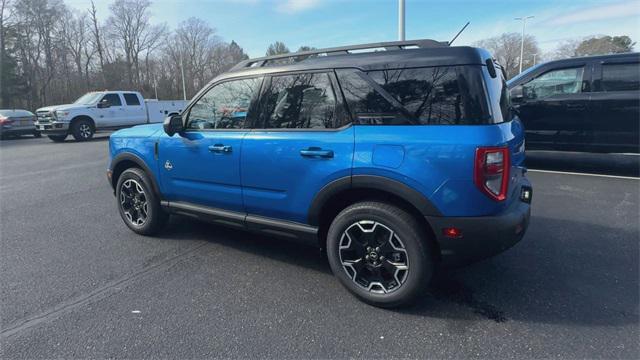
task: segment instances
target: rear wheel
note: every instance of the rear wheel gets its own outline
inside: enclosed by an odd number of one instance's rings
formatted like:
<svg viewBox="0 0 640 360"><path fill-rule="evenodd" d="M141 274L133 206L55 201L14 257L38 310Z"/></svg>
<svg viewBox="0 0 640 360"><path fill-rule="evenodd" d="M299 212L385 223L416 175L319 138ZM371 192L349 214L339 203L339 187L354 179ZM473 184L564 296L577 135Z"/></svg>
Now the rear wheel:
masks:
<svg viewBox="0 0 640 360"><path fill-rule="evenodd" d="M409 303L425 290L432 275L434 266L433 255L428 244L429 239L422 227L413 216L396 206L379 202L361 202L348 207L336 216L329 229L327 236L327 253L331 268L334 274L348 290L364 301L373 305L383 307L394 307Z"/></svg>
<svg viewBox="0 0 640 360"><path fill-rule="evenodd" d="M128 227L135 232L144 235L151 235L160 230L167 221L169 215L161 209L159 199L154 192L147 174L143 170L136 168L129 168L122 173L118 180L116 190L116 196L119 212L123 220Z"/></svg>
<svg viewBox="0 0 640 360"><path fill-rule="evenodd" d="M93 136L94 132L93 125L90 121L84 119L80 120L74 122L72 126L72 132L73 136L76 141L85 141L90 140Z"/></svg>
<svg viewBox="0 0 640 360"><path fill-rule="evenodd" d="M66 134L64 135L48 135L48 138L53 141L56 142L64 142L67 136Z"/></svg>

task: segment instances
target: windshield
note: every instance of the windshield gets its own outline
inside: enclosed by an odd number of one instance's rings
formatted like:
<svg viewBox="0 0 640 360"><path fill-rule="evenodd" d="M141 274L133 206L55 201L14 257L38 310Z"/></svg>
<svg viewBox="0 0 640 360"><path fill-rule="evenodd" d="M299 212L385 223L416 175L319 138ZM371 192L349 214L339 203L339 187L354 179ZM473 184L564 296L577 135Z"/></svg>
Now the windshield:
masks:
<svg viewBox="0 0 640 360"><path fill-rule="evenodd" d="M511 84L516 82L521 78L540 67L542 64L542 63L528 68L521 73L515 76L507 82L509 83L507 84Z"/></svg>
<svg viewBox="0 0 640 360"><path fill-rule="evenodd" d="M87 93L75 101L74 104L90 105L96 103L98 100L103 94L104 93Z"/></svg>

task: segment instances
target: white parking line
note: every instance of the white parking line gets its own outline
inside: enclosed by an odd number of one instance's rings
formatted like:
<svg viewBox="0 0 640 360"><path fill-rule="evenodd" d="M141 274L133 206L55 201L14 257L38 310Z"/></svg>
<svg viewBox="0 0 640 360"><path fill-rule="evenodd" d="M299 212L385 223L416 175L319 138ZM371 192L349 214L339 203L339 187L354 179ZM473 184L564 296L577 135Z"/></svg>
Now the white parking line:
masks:
<svg viewBox="0 0 640 360"><path fill-rule="evenodd" d="M556 174L575 175L586 176L599 177L612 178L623 179L640 180L640 177L617 176L613 175L596 174L590 173L567 172L559 171L544 170L534 169L528 169L529 172L552 173Z"/></svg>

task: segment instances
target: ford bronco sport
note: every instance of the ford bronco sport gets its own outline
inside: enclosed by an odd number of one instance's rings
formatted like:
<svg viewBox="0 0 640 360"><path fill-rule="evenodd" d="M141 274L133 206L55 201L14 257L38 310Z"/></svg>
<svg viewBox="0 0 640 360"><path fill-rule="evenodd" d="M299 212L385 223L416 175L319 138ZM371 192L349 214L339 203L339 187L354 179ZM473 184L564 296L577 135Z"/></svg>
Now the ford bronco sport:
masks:
<svg viewBox="0 0 640 360"><path fill-rule="evenodd" d="M215 79L195 96L182 115L168 117L163 125L145 125L119 131L110 136L111 163L107 174L115 193L119 212L127 227L140 234L154 234L167 222L168 214L184 214L223 225L279 236L313 239L326 251L331 269L346 288L366 302L387 308L410 302L425 288L437 265L468 263L503 251L522 239L529 221L532 190L524 172L524 129L512 112L502 70L486 50L469 47L452 47L432 39L359 45L246 60Z"/></svg>

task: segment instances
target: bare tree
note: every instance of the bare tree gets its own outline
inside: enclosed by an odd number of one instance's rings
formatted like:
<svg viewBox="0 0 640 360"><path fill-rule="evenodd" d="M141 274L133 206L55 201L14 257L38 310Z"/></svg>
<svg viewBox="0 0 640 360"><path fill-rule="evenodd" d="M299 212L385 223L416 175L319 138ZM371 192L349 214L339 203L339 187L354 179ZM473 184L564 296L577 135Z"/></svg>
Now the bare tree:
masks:
<svg viewBox="0 0 640 360"><path fill-rule="evenodd" d="M473 45L489 50L492 54L505 69L508 79L518 74L521 42L521 34L515 33L504 33L502 35L479 41ZM534 37L530 35L525 35L524 41L523 70L533 65L534 59L534 54L542 54Z"/></svg>
<svg viewBox="0 0 640 360"><path fill-rule="evenodd" d="M89 9L89 13L91 21L92 28L91 29L93 41L93 46L97 52L100 66L100 70L102 75L103 84L107 83L104 77L104 67L105 61L99 23L97 17L97 11L94 4L93 0L91 2L91 9Z"/></svg>
<svg viewBox="0 0 640 360"><path fill-rule="evenodd" d="M166 32L166 26L162 25L152 25L150 22L149 8L152 3L148 0L116 0L110 7L112 14L108 21L109 28L115 40L120 46L124 53L128 82L130 86L140 83L140 55L147 50L155 47Z"/></svg>

